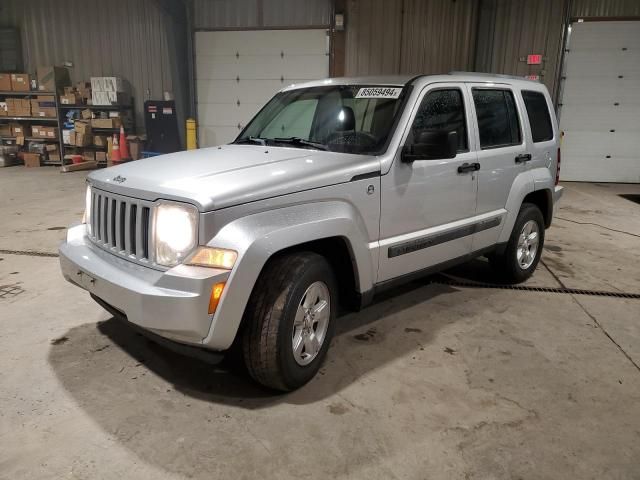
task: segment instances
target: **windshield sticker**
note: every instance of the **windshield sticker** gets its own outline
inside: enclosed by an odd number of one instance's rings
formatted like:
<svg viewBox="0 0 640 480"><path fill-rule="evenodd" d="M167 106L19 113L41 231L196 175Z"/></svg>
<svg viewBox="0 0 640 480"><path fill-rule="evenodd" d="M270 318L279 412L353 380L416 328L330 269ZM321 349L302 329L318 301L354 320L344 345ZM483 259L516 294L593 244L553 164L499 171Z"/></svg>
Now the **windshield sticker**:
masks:
<svg viewBox="0 0 640 480"><path fill-rule="evenodd" d="M355 98L388 98L397 99L400 95L402 88L376 87L368 87L366 88L361 88L356 94Z"/></svg>

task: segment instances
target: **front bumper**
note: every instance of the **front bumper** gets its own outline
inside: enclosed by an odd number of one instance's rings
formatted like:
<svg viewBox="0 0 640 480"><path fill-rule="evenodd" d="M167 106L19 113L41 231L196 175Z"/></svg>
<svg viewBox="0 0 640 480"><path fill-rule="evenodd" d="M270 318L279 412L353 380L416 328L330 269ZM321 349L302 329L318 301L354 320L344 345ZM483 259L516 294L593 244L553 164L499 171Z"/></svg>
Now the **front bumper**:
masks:
<svg viewBox="0 0 640 480"><path fill-rule="evenodd" d="M66 241L59 248L61 269L65 279L91 293L125 315L128 321L165 338L188 344L205 346L202 341L209 333L212 321L212 315L207 314L211 290L214 284L228 281L229 271L181 265L166 271L160 271L135 264L101 249L87 240L85 224L69 229Z"/></svg>

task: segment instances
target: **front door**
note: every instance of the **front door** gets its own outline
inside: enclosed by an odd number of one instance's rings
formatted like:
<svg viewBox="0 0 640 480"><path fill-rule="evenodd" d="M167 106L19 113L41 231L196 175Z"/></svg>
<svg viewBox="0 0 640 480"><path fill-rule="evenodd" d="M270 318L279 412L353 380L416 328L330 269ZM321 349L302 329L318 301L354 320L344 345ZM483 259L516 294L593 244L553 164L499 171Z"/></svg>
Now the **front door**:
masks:
<svg viewBox="0 0 640 480"><path fill-rule="evenodd" d="M378 283L436 265L451 259L467 255L471 250L473 230L469 230L469 221L475 214L477 186L477 172L473 167L477 165L475 143L469 135L470 115L468 91L463 84L442 83L426 86L408 127L404 133L402 145L409 145L416 141L421 132L437 130L456 131L458 135L458 151L455 158L422 160L405 163L398 152L389 173L381 177L381 206Z"/></svg>

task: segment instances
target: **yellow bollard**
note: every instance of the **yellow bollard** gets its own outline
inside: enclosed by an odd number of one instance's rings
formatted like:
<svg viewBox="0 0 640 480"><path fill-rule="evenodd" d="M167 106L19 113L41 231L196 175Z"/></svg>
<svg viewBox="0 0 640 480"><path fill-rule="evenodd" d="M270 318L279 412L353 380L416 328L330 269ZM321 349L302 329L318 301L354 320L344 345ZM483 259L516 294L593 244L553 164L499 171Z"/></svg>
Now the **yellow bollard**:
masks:
<svg viewBox="0 0 640 480"><path fill-rule="evenodd" d="M197 149L197 137L196 130L197 126L196 124L196 120L192 118L188 118L186 121L186 140L187 150Z"/></svg>

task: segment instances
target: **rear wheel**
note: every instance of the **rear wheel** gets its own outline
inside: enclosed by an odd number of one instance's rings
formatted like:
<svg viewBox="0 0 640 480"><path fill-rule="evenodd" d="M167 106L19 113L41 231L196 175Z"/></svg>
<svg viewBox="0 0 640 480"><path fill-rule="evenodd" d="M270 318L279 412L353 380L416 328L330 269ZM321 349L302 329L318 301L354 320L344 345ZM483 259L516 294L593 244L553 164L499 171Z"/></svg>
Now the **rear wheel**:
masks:
<svg viewBox="0 0 640 480"><path fill-rule="evenodd" d="M278 390L289 391L300 387L313 378L325 358L333 333L335 314L337 306L337 287L332 270L325 258L311 252L289 254L270 261L258 279L245 313L245 325L242 342L244 360L250 375L261 384Z"/></svg>
<svg viewBox="0 0 640 480"><path fill-rule="evenodd" d="M524 281L532 275L536 268L541 256L545 236L544 221L542 214L537 206L529 203L524 203L521 208L506 247L502 253L494 253L488 257L492 266L502 279L509 283L519 283Z"/></svg>

